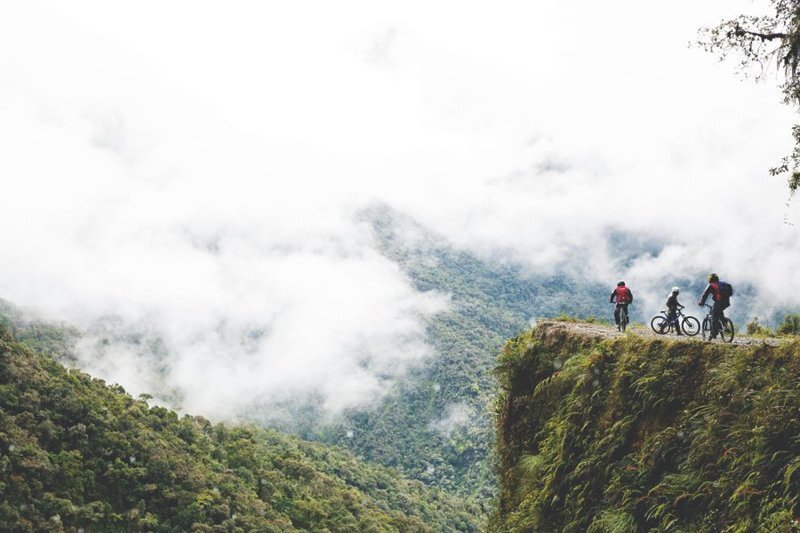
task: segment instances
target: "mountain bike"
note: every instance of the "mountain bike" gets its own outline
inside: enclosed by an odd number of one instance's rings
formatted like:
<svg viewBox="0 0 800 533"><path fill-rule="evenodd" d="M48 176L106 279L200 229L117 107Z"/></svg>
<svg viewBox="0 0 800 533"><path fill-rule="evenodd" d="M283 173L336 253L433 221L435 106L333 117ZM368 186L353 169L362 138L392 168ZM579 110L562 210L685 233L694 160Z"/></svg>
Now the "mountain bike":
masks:
<svg viewBox="0 0 800 533"><path fill-rule="evenodd" d="M734 337L734 327L733 322L728 318L724 316L722 320L717 319L717 332L724 342L731 343ZM704 319L702 324L703 340L711 340L711 327L713 318L713 306L706 304L705 305L708 309L708 314Z"/></svg>
<svg viewBox="0 0 800 533"><path fill-rule="evenodd" d="M629 322L628 312L627 310L627 306L620 306L619 319L619 324L617 325L619 332L625 332L627 326Z"/></svg>
<svg viewBox="0 0 800 533"><path fill-rule="evenodd" d="M653 331L659 334L666 334L670 332L680 324L680 328L682 332L689 336L696 336L700 331L701 326L698 319L692 316L687 316L682 313L682 309L678 309L676 319L670 319L667 311L662 311L660 314L653 317L650 324Z"/></svg>

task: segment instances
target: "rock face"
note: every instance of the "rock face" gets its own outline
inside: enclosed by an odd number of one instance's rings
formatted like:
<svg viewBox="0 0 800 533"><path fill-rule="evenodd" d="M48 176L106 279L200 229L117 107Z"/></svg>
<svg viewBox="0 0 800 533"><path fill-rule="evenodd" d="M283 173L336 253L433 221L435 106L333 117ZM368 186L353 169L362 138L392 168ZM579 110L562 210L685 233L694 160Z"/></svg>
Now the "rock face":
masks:
<svg viewBox="0 0 800 533"><path fill-rule="evenodd" d="M502 386L496 406L501 485L499 503L490 528L494 531L793 531L800 510L800 342L752 342L741 345L681 341L633 333L620 336L607 327L578 323L546 322L508 342L500 355L497 373Z"/></svg>

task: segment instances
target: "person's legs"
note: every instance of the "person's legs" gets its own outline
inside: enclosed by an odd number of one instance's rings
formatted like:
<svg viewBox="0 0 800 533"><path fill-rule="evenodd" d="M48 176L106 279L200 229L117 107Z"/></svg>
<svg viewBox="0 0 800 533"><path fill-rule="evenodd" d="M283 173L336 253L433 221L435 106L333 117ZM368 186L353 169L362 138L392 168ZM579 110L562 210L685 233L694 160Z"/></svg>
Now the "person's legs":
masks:
<svg viewBox="0 0 800 533"><path fill-rule="evenodd" d="M718 333L718 324L720 324L724 318L724 313L723 315L724 308L719 302L714 302L712 309L712 315L713 317L711 331L711 337L715 338Z"/></svg>
<svg viewBox="0 0 800 533"><path fill-rule="evenodd" d="M670 310L668 313L668 318L672 324L674 324L677 335L682 335L682 333L680 329L680 324L678 319L678 315L676 310Z"/></svg>

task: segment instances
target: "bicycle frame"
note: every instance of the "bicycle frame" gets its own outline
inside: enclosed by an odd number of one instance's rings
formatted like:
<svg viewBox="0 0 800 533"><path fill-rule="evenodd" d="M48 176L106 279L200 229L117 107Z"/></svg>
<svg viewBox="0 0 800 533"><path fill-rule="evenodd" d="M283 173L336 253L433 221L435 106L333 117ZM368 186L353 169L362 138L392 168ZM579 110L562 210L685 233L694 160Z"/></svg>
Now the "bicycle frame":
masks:
<svg viewBox="0 0 800 533"><path fill-rule="evenodd" d="M663 310L653 317L650 323L651 327L655 333L662 335L674 330L679 334L683 334L691 337L699 333L701 329L700 323L696 317L682 313L683 306L675 310L675 317L671 319L669 310Z"/></svg>
<svg viewBox="0 0 800 533"><path fill-rule="evenodd" d="M615 306L615 311L618 305L620 309L619 315L620 321L618 325L618 331L624 332L627 326L630 321L629 314L626 306L631 304L621 304L618 302L611 302L611 304Z"/></svg>
<svg viewBox="0 0 800 533"><path fill-rule="evenodd" d="M659 314L665 315L665 317L671 325L679 324L682 318L688 317L682 312L682 308L677 308L675 318L673 319L669 317L669 312L666 310L662 310Z"/></svg>
<svg viewBox="0 0 800 533"><path fill-rule="evenodd" d="M720 319L715 319L713 312L713 306L708 304L704 304L704 307L708 308L708 313L703 322L703 326L702 326L704 340L706 333L706 324L708 324L709 333L714 330L714 322L716 322L716 332L724 342L732 343L735 332L735 329L732 321L723 315ZM727 339L725 337L729 335ZM728 328L728 323L730 327Z"/></svg>
<svg viewBox="0 0 800 533"><path fill-rule="evenodd" d="M704 307L708 308L708 313L705 318L706 319L710 322L714 321L713 310L713 306L708 304L704 304ZM716 321L721 322L721 319Z"/></svg>

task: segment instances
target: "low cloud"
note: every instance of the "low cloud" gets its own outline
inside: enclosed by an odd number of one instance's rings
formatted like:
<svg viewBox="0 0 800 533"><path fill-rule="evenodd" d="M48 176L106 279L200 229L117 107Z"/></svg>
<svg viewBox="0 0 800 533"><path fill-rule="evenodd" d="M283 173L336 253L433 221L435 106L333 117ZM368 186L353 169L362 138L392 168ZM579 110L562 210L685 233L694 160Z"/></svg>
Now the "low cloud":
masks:
<svg viewBox="0 0 800 533"><path fill-rule="evenodd" d="M445 436L449 437L454 432L464 427L468 427L474 423L475 412L473 408L464 403L456 403L446 407L444 411L443 416L434 420L430 424L430 429L438 432Z"/></svg>
<svg viewBox="0 0 800 533"><path fill-rule="evenodd" d="M373 404L396 377L431 355L422 323L447 307L447 295L419 294L398 267L375 251L368 224L357 215L366 207L383 202L476 254L525 264L532 274L562 271L611 284L625 277L642 305L657 311L667 288L714 269L737 286L752 286L754 313L800 305L798 234L784 184L764 174L789 149L792 114L773 87L738 83L731 67L686 46L698 28L750 7L749 2L677 2L667 12L630 0L617 5L518 3L496 6L354 3L352 10L323 3L224 7L206 3L121 6L75 1L67 12L37 1L15 4L0 22L0 166L6 202L2 210L0 296L89 330L80 350L81 366L100 376L210 416L234 417L259 404L280 404L288 398L315 397L327 413ZM456 408L442 420L445 428L464 414Z"/></svg>

